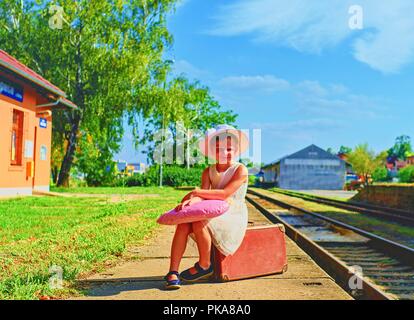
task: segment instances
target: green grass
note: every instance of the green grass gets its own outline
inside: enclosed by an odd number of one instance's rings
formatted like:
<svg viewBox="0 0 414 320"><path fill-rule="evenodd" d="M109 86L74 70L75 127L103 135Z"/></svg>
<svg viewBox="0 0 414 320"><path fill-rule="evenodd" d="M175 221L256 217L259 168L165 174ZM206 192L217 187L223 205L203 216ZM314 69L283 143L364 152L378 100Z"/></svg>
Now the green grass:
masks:
<svg viewBox="0 0 414 320"><path fill-rule="evenodd" d="M170 193L171 189L170 187L161 187L163 188L155 187L93 187L95 188L87 187L65 188L55 187L51 187L51 191L55 192L66 193L74 193L97 194L158 194L162 195Z"/></svg>
<svg viewBox="0 0 414 320"><path fill-rule="evenodd" d="M186 192L169 188L127 188L78 188L69 192L101 194L109 194L105 197L22 197L0 201L0 299L37 299L43 295L61 298L82 293L75 286L75 280L90 273L102 271L105 267L128 257L127 246L141 243L157 227L156 218L177 203ZM50 274L49 269L53 264L63 268L64 289L51 289L49 285ZM160 194L157 196L128 198L128 193L139 194ZM122 193L126 195L115 198L109 195Z"/></svg>
<svg viewBox="0 0 414 320"><path fill-rule="evenodd" d="M335 196L326 196L310 194L298 192L290 191L274 187L267 190L280 193L287 195L291 195L293 196L297 195L297 196L310 199L315 198L330 200L340 201L345 203L351 200L351 198L347 199L341 197Z"/></svg>

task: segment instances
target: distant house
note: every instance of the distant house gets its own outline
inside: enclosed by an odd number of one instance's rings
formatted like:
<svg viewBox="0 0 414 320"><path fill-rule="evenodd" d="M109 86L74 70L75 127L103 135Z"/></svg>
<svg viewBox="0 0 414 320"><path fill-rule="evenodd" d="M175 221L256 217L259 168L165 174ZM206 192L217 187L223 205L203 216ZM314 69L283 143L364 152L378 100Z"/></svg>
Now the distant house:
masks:
<svg viewBox="0 0 414 320"><path fill-rule="evenodd" d="M128 165L133 167L134 168L133 171L134 174L141 173L145 173L145 172L147 169L147 167L145 163L129 163Z"/></svg>
<svg viewBox="0 0 414 320"><path fill-rule="evenodd" d="M302 190L318 189L323 190L338 190L343 189L346 175L346 162L338 157L314 145L310 145L304 149L266 165L262 168L264 175L264 184L272 184L283 189Z"/></svg>
<svg viewBox="0 0 414 320"><path fill-rule="evenodd" d="M145 163L127 163L127 161L121 160L117 160L119 161L115 161L118 173L129 176L136 174L144 173L147 169L147 167Z"/></svg>
<svg viewBox="0 0 414 320"><path fill-rule="evenodd" d="M397 170L398 171L406 167L407 166L407 162L403 160L399 160L395 162L395 166Z"/></svg>
<svg viewBox="0 0 414 320"><path fill-rule="evenodd" d="M122 160L118 160L117 162L116 160L116 164L118 172L125 172L127 166L127 162Z"/></svg>
<svg viewBox="0 0 414 320"><path fill-rule="evenodd" d="M346 171L347 175L355 175L355 171L354 173L351 163L348 162L348 154L344 153L338 153L338 155L337 156L344 161L345 161Z"/></svg>
<svg viewBox="0 0 414 320"><path fill-rule="evenodd" d="M391 177L396 177L398 173L398 171L406 167L407 166L414 165L414 155L411 155L407 156L406 160L401 160L396 156L390 156L387 158L386 167L387 168L389 172Z"/></svg>

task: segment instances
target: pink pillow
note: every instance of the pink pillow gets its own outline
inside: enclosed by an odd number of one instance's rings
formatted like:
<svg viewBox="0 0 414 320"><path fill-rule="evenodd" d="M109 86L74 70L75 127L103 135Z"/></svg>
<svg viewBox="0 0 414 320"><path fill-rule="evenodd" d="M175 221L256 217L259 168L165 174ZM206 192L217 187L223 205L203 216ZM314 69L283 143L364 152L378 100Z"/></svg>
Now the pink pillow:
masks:
<svg viewBox="0 0 414 320"><path fill-rule="evenodd" d="M226 201L220 200L203 200L199 202L185 208L179 211L173 209L165 213L159 217L157 221L159 224L174 225L204 220L213 218L219 216L223 214L229 209L229 205Z"/></svg>

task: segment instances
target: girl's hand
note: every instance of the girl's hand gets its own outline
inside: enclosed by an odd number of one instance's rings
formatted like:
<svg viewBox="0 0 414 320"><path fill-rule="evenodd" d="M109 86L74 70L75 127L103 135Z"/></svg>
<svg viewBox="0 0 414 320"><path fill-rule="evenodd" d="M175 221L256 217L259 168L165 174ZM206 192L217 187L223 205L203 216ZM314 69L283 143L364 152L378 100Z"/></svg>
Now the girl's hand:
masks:
<svg viewBox="0 0 414 320"><path fill-rule="evenodd" d="M194 197L195 195L193 194L195 190L194 190L190 192L185 195L181 201L182 204L183 202L190 199Z"/></svg>
<svg viewBox="0 0 414 320"><path fill-rule="evenodd" d="M199 187L195 187L195 188L191 193L191 197L193 198L194 197L198 197L197 192L201 189Z"/></svg>
<svg viewBox="0 0 414 320"><path fill-rule="evenodd" d="M177 211L179 211L188 206L190 206L201 201L202 201L202 199L198 197L194 197L184 201L178 205L175 209Z"/></svg>
<svg viewBox="0 0 414 320"><path fill-rule="evenodd" d="M183 202L182 202L175 207L175 211L180 211L181 210L184 203L188 201L189 200L183 200Z"/></svg>

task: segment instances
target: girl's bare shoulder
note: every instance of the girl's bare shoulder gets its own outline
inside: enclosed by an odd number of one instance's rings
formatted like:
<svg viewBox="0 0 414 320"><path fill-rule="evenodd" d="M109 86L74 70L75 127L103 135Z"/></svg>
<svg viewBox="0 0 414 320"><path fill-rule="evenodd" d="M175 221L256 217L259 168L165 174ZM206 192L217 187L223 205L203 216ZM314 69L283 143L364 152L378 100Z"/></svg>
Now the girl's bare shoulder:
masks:
<svg viewBox="0 0 414 320"><path fill-rule="evenodd" d="M248 175L248 170L246 166L242 163L240 163L237 168L235 173L241 175Z"/></svg>
<svg viewBox="0 0 414 320"><path fill-rule="evenodd" d="M212 169L214 165L209 165L211 166L207 166L203 171L203 174L208 174L210 169Z"/></svg>

